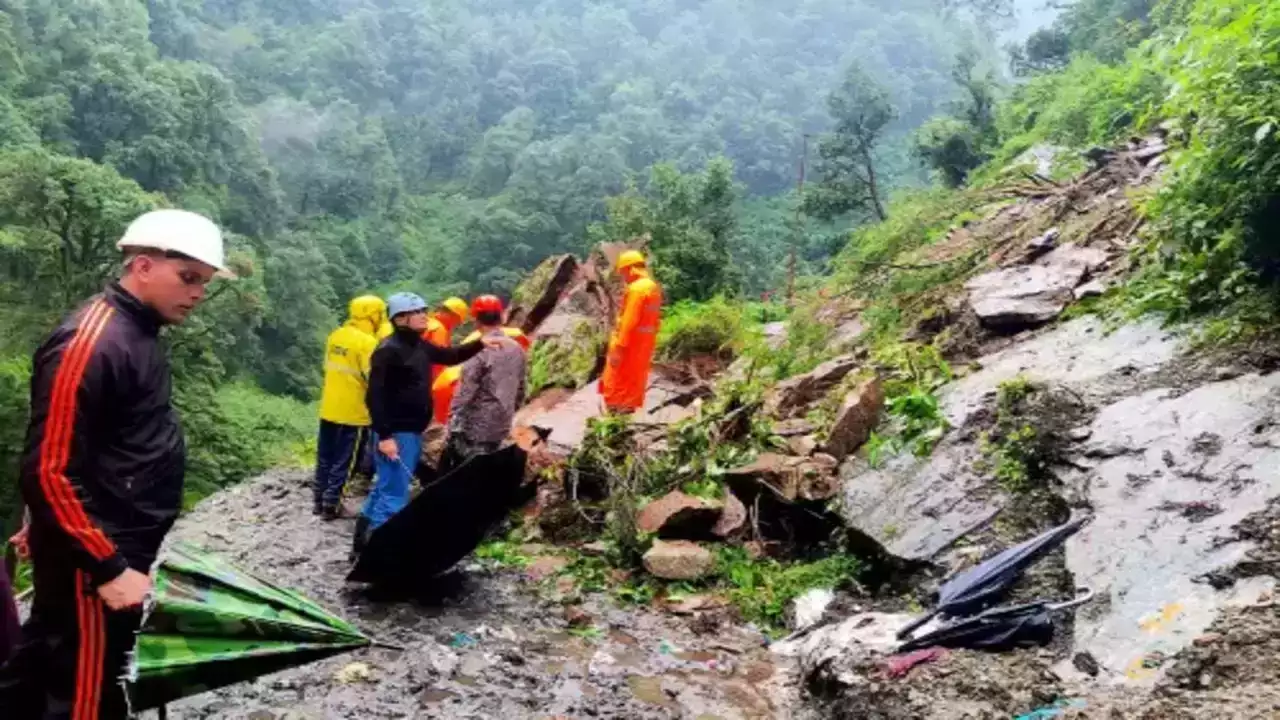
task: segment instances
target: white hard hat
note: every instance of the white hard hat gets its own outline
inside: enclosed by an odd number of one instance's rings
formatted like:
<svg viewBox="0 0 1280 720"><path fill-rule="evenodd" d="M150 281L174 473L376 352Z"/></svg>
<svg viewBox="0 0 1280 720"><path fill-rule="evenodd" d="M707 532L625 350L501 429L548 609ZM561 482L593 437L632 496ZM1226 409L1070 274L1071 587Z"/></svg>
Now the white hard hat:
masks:
<svg viewBox="0 0 1280 720"><path fill-rule="evenodd" d="M160 209L144 213L131 223L117 244L117 249L144 248L169 252L175 252L214 267L222 277L236 277L226 266L222 234L217 225L208 218L193 212L176 209Z"/></svg>

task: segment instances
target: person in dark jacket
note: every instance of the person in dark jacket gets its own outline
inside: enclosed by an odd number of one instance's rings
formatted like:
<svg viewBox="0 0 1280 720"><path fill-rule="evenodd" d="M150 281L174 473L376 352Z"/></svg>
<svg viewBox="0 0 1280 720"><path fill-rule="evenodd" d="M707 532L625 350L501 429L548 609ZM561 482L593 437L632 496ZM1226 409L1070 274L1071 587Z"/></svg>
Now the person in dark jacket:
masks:
<svg viewBox="0 0 1280 720"><path fill-rule="evenodd" d="M353 555L361 551L369 534L406 505L409 498L409 487L421 450L421 437L432 419L431 378L433 364L455 365L466 361L487 347L497 347L501 342L486 338L455 347L444 348L425 341L421 336L427 321L425 300L413 293L399 293L388 298L388 312L394 327L393 334L381 342L373 354L366 398L371 417L376 447L374 485L357 520L353 541Z"/></svg>
<svg viewBox="0 0 1280 720"><path fill-rule="evenodd" d="M116 246L126 253L122 278L68 317L39 347L33 358L30 419L20 473L22 495L30 514L29 540L35 596L17 653L0 671L0 714L7 720L125 718L128 711L121 678L141 620L141 607L152 588L149 574L161 544L181 508L185 455L184 437L171 401L170 368L158 334L164 325L181 323L204 298L206 285L224 268L222 234L215 224L200 215L178 210L158 210L143 215L131 224Z"/></svg>

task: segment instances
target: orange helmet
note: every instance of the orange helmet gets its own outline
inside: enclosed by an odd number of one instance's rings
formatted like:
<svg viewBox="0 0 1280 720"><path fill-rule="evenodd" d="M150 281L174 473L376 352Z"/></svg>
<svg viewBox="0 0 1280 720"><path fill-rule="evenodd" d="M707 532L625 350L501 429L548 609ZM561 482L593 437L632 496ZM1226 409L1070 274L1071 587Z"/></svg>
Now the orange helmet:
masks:
<svg viewBox="0 0 1280 720"><path fill-rule="evenodd" d="M497 297L493 295L482 295L477 297L472 301L471 308L472 315L477 316L483 313L496 313L501 314L503 311L503 305L501 300Z"/></svg>

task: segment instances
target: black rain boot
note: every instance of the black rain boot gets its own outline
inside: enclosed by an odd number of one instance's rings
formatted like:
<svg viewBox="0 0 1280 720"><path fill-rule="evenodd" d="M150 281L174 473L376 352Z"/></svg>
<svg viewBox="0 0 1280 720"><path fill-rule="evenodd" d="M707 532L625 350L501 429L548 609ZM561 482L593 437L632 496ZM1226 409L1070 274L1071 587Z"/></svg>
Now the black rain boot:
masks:
<svg viewBox="0 0 1280 720"><path fill-rule="evenodd" d="M360 514L357 518L353 538L352 549L348 559L353 563L363 550L366 544L368 528L370 522L366 515Z"/></svg>
<svg viewBox="0 0 1280 720"><path fill-rule="evenodd" d="M338 519L340 516L340 506L336 505L328 506L323 507L321 515L322 519L326 521L332 521Z"/></svg>
<svg viewBox="0 0 1280 720"><path fill-rule="evenodd" d="M313 515L319 516L323 513L324 507L322 501L319 497L316 497L313 502Z"/></svg>

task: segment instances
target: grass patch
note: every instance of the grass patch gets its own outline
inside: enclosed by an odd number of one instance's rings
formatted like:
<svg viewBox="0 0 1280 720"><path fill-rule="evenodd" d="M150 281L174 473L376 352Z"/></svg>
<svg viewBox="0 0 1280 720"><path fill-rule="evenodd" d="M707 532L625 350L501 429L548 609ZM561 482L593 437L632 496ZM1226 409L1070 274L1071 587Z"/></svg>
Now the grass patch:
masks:
<svg viewBox="0 0 1280 720"><path fill-rule="evenodd" d="M949 427L936 394L939 388L955 378L949 365L934 346L911 343L901 343L882 347L873 356L884 378L885 408L888 421L884 428L873 432L865 447L866 458L873 467L880 465L886 457L906 450L918 456L927 456Z"/></svg>
<svg viewBox="0 0 1280 720"><path fill-rule="evenodd" d="M758 625L767 632L778 634L786 627L786 613L793 600L810 590L818 588L842 589L853 586L863 565L856 557L838 553L814 561L789 563L767 558L752 559L743 548L735 547L722 547L717 554L718 589L723 590L745 619Z"/></svg>
<svg viewBox="0 0 1280 720"><path fill-rule="evenodd" d="M657 342L657 353L662 360L682 360L702 355L711 355L723 358L731 358L741 351L746 340L745 307L721 297L717 297L706 302L681 301L664 310Z"/></svg>

